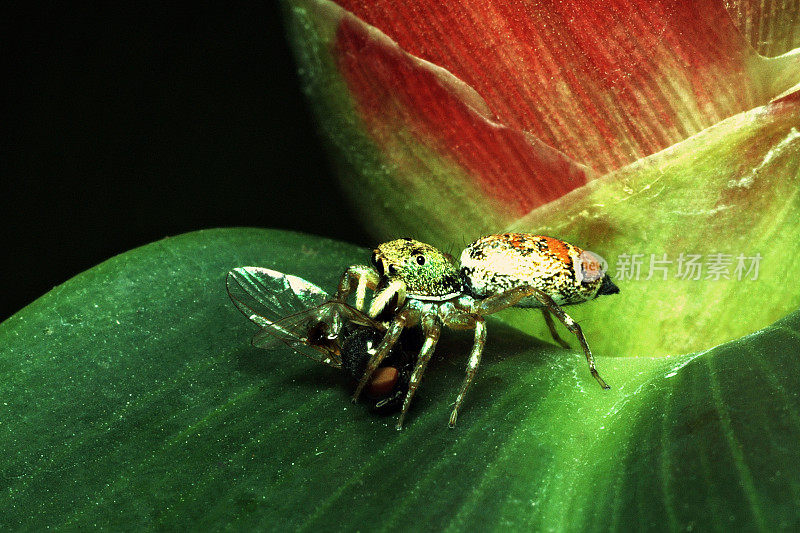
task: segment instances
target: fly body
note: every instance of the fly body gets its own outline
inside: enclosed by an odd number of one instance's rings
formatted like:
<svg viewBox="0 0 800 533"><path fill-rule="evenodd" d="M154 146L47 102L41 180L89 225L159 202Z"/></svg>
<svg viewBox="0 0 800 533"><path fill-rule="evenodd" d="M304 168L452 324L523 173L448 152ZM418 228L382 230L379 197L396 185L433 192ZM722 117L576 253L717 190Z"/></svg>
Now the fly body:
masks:
<svg viewBox="0 0 800 533"><path fill-rule="evenodd" d="M299 277L260 267L238 267L228 273L226 280L227 291L233 303L247 318L260 327L251 342L255 347L270 350L284 345L311 359L342 370L356 381L361 380L368 360L374 355L387 330L385 325L344 303L335 301L321 288ZM382 365L369 381L366 391L372 402L372 409L381 413L387 413L398 409L407 390L413 358L413 350L419 348L419 344L404 338L403 343L393 346Z"/></svg>

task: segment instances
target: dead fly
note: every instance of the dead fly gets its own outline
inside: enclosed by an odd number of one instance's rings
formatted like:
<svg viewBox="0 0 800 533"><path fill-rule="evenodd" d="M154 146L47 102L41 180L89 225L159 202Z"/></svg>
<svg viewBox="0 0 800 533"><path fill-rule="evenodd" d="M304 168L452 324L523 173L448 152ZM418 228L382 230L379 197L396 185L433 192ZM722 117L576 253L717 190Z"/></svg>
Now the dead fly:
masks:
<svg viewBox="0 0 800 533"><path fill-rule="evenodd" d="M252 339L253 346L269 350L285 346L314 360L344 371L357 382L361 381L369 359L373 356L386 331L386 326L345 303L333 301L323 289L301 278L265 268L253 267L240 267L229 271L226 281L227 291L234 305L250 320L261 328ZM382 364L371 376L365 390L371 401L371 409L380 413L389 413L399 408L406 394L414 361L413 352L414 346L405 346L401 343L392 349Z"/></svg>

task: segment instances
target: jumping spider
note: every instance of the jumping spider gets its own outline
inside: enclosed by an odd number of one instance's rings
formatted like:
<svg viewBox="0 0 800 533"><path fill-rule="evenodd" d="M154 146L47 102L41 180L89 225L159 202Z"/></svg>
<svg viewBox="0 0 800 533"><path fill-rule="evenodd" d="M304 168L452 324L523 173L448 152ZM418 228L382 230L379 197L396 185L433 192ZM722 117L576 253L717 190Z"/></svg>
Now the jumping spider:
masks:
<svg viewBox="0 0 800 533"><path fill-rule="evenodd" d="M372 266L356 265L349 267L342 276L334 299L344 303L355 288L356 309L364 310L367 288L374 291L368 314L372 317L388 313L392 314L385 336L369 360L353 396L356 401L373 373L397 341L404 328L421 325L424 341L412 373L396 428L401 429L412 399L437 343L442 326L458 329L474 329L474 340L465 377L449 420L449 427L455 426L459 409L475 376L486 340L485 316L513 306L542 308L551 333L560 344L565 344L556 334L550 313L554 314L578 339L583 349L592 375L604 390L610 388L595 370L594 359L580 327L560 306L591 300L602 294L613 294L620 291L600 268L600 258L573 245L553 238L523 233L505 233L484 237L467 246L461 254L459 268L452 257L427 244L406 238L380 244L372 255Z"/></svg>

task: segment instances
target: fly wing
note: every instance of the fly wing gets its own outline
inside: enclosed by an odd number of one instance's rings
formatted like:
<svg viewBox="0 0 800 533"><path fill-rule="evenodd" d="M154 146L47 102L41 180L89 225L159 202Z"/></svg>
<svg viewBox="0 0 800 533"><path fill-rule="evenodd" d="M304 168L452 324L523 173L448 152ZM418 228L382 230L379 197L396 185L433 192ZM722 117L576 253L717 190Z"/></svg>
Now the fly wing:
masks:
<svg viewBox="0 0 800 533"><path fill-rule="evenodd" d="M343 303L330 301L327 293L317 286L301 278L269 269L257 267L239 267L229 272L226 281L229 296L238 309L253 322L263 328L253 337L253 345L265 349L271 349L284 344L312 359L338 368L342 365L338 352L338 333L341 329L343 320L381 330L385 328L359 311ZM328 336L329 331L337 334ZM313 334L315 339L308 339Z"/></svg>
<svg viewBox="0 0 800 533"><path fill-rule="evenodd" d="M255 334L252 340L253 346L269 350L286 344L295 351L317 361L339 368L341 363L338 351L338 339L334 336L330 339L327 334L330 327L330 319L325 311L329 305L336 305L332 302L319 306L307 309L263 326L261 330ZM310 337L314 336L313 342Z"/></svg>
<svg viewBox="0 0 800 533"><path fill-rule="evenodd" d="M285 345L315 360L339 367L338 356L332 350L317 346L311 346L308 339L309 329L313 322L320 322L318 315L318 307L328 299L328 294L321 288L301 278L273 270L259 267L239 267L229 271L226 280L226 286L229 297L236 307L251 321L262 328L254 337L252 341L253 345L265 349L272 349Z"/></svg>
<svg viewBox="0 0 800 533"><path fill-rule="evenodd" d="M272 323L257 333L252 340L253 345L260 348L271 349L282 342L298 352L320 362L339 368L341 364L340 351L341 346L340 335L354 324L356 325L372 327L380 331L386 330L383 325L374 321L359 311L342 302L328 301L319 306L305 310Z"/></svg>
<svg viewBox="0 0 800 533"><path fill-rule="evenodd" d="M323 289L299 277L260 267L238 267L228 273L226 281L227 291L234 305L249 319L261 327L266 327L283 318L320 305L330 298Z"/></svg>

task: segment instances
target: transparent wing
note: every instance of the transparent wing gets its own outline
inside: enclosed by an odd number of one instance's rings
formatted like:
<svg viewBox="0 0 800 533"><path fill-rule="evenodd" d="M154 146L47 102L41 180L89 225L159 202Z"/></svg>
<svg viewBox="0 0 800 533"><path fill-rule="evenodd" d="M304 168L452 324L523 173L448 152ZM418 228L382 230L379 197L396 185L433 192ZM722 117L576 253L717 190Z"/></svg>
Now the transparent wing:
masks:
<svg viewBox="0 0 800 533"><path fill-rule="evenodd" d="M341 365L338 334L342 329L343 321L384 330L384 326L357 310L343 303L330 301L325 291L304 279L268 269L257 267L239 267L229 272L226 282L229 296L238 309L253 322L263 328L253 338L253 346L269 350L284 344L312 359L339 368Z"/></svg>
<svg viewBox="0 0 800 533"><path fill-rule="evenodd" d="M261 327L266 327L283 318L320 305L330 298L323 289L299 277L260 267L238 267L228 273L226 281L227 291L234 305L249 319Z"/></svg>
<svg viewBox="0 0 800 533"><path fill-rule="evenodd" d="M256 333L252 340L253 346L269 350L285 344L297 352L312 359L339 368L341 364L338 339L335 335L329 335L330 327L329 320L324 311L328 304L322 306L308 309L269 324Z"/></svg>
<svg viewBox="0 0 800 533"><path fill-rule="evenodd" d="M352 324L371 327L381 331L385 330L383 325L374 321L367 316L346 304L332 301L328 301L317 307L305 310L272 323L269 327L265 327L253 337L253 345L260 348L271 349L283 343L300 353L312 359L339 368L341 364L340 352L341 344L340 338Z"/></svg>

